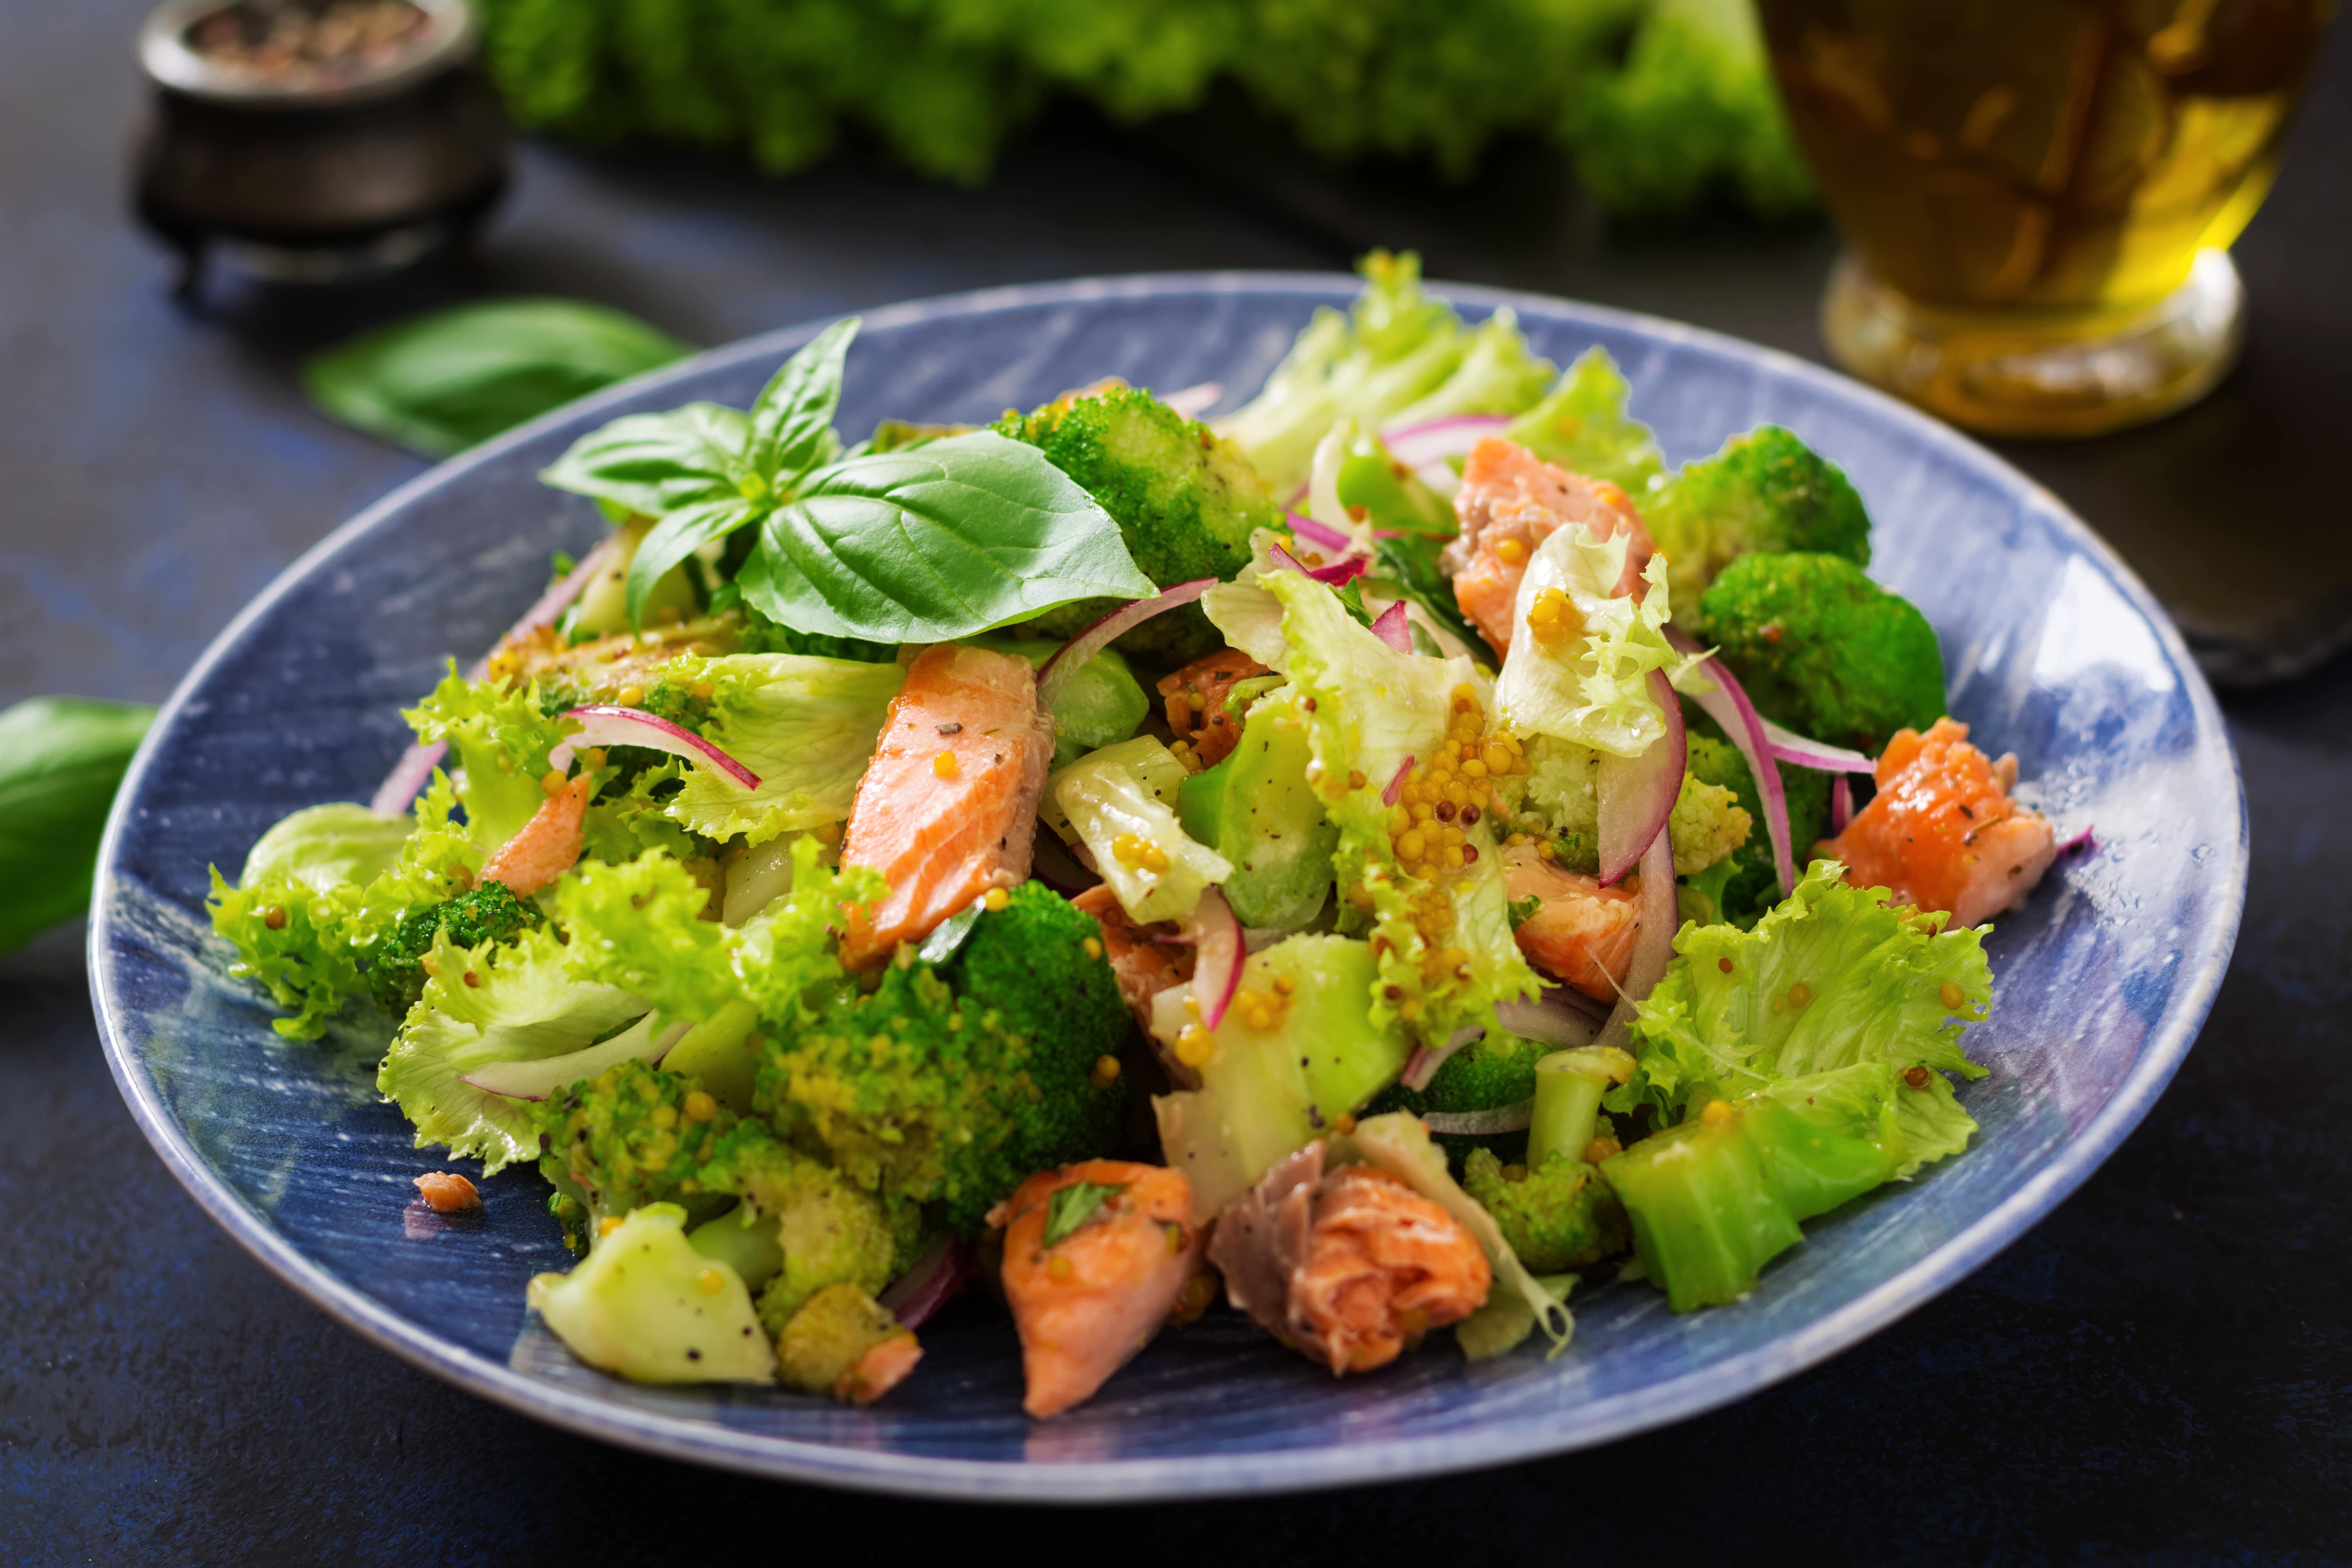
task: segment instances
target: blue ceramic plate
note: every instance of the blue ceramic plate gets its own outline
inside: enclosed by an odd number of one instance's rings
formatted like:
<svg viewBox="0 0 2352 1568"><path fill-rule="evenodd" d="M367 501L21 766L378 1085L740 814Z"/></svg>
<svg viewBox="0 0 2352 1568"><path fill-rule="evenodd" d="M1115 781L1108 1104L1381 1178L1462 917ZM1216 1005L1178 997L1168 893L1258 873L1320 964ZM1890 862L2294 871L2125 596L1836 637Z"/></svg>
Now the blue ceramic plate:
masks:
<svg viewBox="0 0 2352 1568"><path fill-rule="evenodd" d="M1672 460L1689 460L1762 420L1785 424L1846 468L1876 519L1874 574L1918 603L1942 636L1953 710L1991 751L2014 750L2044 805L2069 826L2095 823L2100 848L2068 859L1993 937L1994 1009L1969 1042L1991 1076L1962 1092L1984 1130L1972 1152L1818 1223L1742 1304L1679 1318L1646 1286L1608 1287L1579 1299L1574 1346L1549 1363L1530 1349L1475 1368L1439 1343L1375 1375L1336 1381L1224 1313L1159 1341L1087 1407L1042 1426L1020 1414L1017 1346L1008 1321L961 1302L926 1330L922 1372L874 1409L852 1410L780 1393L639 1388L584 1370L525 1310L528 1277L569 1265L536 1175L518 1168L485 1184L482 1217L452 1224L411 1205L410 1177L436 1163L371 1088L381 1031L290 1047L270 1032L271 1009L226 972L201 913L210 863L234 869L266 826L298 806L367 796L407 739L397 709L430 688L447 656L476 657L541 589L551 550L583 550L602 530L591 507L533 479L575 436L619 414L706 398L743 406L808 327L722 349L559 413L435 469L347 524L289 569L220 637L171 700L121 791L100 867L89 954L98 1016L121 1089L163 1159L217 1221L294 1287L369 1340L482 1396L577 1431L672 1456L804 1480L930 1495L1067 1500L1224 1494L1354 1483L1479 1466L1596 1444L1729 1402L1826 1358L1921 1304L2006 1246L2080 1184L2143 1116L2189 1048L2220 983L2240 920L2247 857L2240 780L2214 700L2160 610L2111 552L2053 499L1975 445L1878 395L1790 358L1674 325L1535 297L1448 290L1471 313L1509 303L1538 350L1562 363L1596 342L1614 354ZM1165 389L1219 380L1230 406L1257 384L1317 305L1346 305L1351 279L1238 274L1142 278L993 291L875 312L852 352L841 426L860 434L883 416L977 422L1108 374Z"/></svg>

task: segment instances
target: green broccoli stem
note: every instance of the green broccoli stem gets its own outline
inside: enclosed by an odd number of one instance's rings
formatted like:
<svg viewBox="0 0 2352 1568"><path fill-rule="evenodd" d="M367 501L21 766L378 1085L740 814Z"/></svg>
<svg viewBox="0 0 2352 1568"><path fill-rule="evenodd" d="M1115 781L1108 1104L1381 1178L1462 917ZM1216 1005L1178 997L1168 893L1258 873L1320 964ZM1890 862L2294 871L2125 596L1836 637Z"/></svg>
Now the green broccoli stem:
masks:
<svg viewBox="0 0 2352 1568"><path fill-rule="evenodd" d="M1802 1238L1763 1154L1735 1113L1698 1117L1663 1131L1603 1163L1603 1174L1622 1202L1647 1278L1665 1290L1672 1309L1677 1312L1735 1301L1753 1289L1764 1265Z"/></svg>
<svg viewBox="0 0 2352 1568"><path fill-rule="evenodd" d="M1536 1063L1536 1083L1526 1163L1532 1169L1554 1152L1580 1163L1594 1139L1601 1097L1612 1083L1622 1083L1631 1077L1634 1063L1623 1050L1604 1047L1584 1047L1551 1053Z"/></svg>

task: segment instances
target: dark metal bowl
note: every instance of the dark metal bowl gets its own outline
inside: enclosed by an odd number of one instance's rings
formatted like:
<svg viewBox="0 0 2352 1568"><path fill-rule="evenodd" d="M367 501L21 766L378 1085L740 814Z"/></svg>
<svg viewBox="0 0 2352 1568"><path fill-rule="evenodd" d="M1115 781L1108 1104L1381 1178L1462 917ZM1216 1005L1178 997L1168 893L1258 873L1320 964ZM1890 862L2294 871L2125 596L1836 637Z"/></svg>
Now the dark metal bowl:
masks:
<svg viewBox="0 0 2352 1568"><path fill-rule="evenodd" d="M307 0L169 0L149 16L139 38L142 67L155 89L152 110L134 153L135 205L139 218L180 254L179 294L193 298L214 251L243 272L280 281L327 283L388 271L466 239L502 194L509 178L509 131L495 97L473 62L479 34L465 0L410 0L426 21L391 58L363 65L271 76L244 69L198 50L190 36L208 17L240 7L312 8Z"/></svg>

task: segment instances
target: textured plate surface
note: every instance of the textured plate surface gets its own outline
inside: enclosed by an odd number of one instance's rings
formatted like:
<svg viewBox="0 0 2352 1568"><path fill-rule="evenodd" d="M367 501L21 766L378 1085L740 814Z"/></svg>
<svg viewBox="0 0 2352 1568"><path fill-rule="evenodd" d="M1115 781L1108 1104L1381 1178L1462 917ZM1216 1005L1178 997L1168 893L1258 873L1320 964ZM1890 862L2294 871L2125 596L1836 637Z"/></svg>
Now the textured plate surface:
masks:
<svg viewBox="0 0 2352 1568"><path fill-rule="evenodd" d="M209 863L233 870L268 824L300 805L367 796L407 738L397 710L427 689L450 655L470 661L538 592L553 549L583 550L602 528L588 503L542 489L532 476L578 434L618 414L708 398L742 406L814 323L717 351L528 426L423 476L321 542L224 631L165 709L121 795L101 858L89 940L93 994L114 1074L149 1138L208 1212L292 1286L372 1341L481 1395L584 1433L711 1464L835 1484L944 1496L1076 1500L1234 1493L1362 1482L1498 1462L1598 1443L1727 1402L1827 1357L1924 1302L2017 1237L2084 1180L2146 1112L2187 1051L2210 1006L2240 923L2246 834L2236 764L2210 694L2159 610L2117 560L2053 499L1982 449L1883 397L1788 357L1669 324L1535 297L1441 288L1472 316L1507 302L1538 350L1561 362L1597 342L1615 355L1672 461L1689 460L1762 420L1786 424L1847 468L1876 520L1874 574L1919 603L1942 637L1954 711L1991 752L2011 750L2062 826L2096 825L2098 851L2069 858L1989 942L1996 976L1992 1019L1968 1037L1991 1076L1961 1092L1985 1130L1970 1153L1818 1223L1739 1305L1677 1319L1647 1287L1613 1286L1579 1297L1574 1346L1549 1364L1531 1350L1475 1368L1437 1345L1377 1375L1336 1382L1223 1313L1158 1342L1087 1407L1044 1426L1020 1415L1018 1354L1008 1321L961 1302L927 1329L922 1373L873 1410L852 1411L779 1393L641 1389L585 1371L523 1309L527 1278L568 1264L535 1174L516 1169L485 1183L482 1216L453 1223L410 1205L410 1177L435 1163L371 1088L380 1027L291 1047L270 1032L268 1006L226 973L201 914ZM1260 380L1317 304L1346 305L1351 279L1187 274L991 291L874 312L852 352L841 426L855 437L881 417L980 421L1109 374L1163 389L1220 380L1229 406Z"/></svg>

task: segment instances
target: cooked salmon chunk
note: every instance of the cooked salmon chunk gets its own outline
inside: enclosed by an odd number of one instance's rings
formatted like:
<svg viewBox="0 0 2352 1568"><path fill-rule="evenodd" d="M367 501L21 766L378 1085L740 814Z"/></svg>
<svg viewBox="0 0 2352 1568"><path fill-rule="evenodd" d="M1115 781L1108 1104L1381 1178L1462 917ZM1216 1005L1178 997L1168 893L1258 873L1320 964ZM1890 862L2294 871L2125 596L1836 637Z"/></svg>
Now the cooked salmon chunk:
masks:
<svg viewBox="0 0 2352 1568"><path fill-rule="evenodd" d="M853 910L840 952L848 967L863 967L886 957L899 942L916 942L991 888L1017 886L1030 877L1035 813L1055 746L1052 721L1037 703L1034 668L1019 657L957 645L939 645L918 655L890 707L874 757L857 789L841 851L843 865L865 865L881 873L890 889L877 904Z"/></svg>
<svg viewBox="0 0 2352 1568"><path fill-rule="evenodd" d="M1087 889L1070 899L1071 906L1097 919L1107 956L1122 995L1141 1028L1150 1033L1153 1002L1161 992L1190 981L1195 962L1192 946L1168 944L1156 940L1158 934L1173 931L1172 924L1139 925L1128 916L1108 883ZM1197 1088L1197 1075L1187 1072L1194 1080L1186 1086Z"/></svg>
<svg viewBox="0 0 2352 1568"><path fill-rule="evenodd" d="M1629 966L1639 927L1639 895L1624 884L1603 887L1593 878L1571 871L1542 858L1536 845L1521 845L1504 849L1507 897L1514 903L1532 898L1540 900L1538 910L1517 927L1515 934L1519 948L1531 963L1587 995L1609 1004L1616 1001L1618 984Z"/></svg>
<svg viewBox="0 0 2352 1568"><path fill-rule="evenodd" d="M551 793L528 822L490 857L479 873L479 881L503 883L519 898L529 898L554 883L578 860L584 846L584 814L596 782L585 773Z"/></svg>
<svg viewBox="0 0 2352 1568"><path fill-rule="evenodd" d="M1087 1400L1169 1321L1202 1264L1202 1237L1191 1219L1191 1185L1181 1173L1161 1167L1097 1158L1033 1176L989 1215L989 1224L1004 1231L1003 1288L1022 1341L1026 1387L1024 1407L1033 1417L1048 1418Z"/></svg>
<svg viewBox="0 0 2352 1568"><path fill-rule="evenodd" d="M1225 1279L1230 1300L1262 1327L1339 1375L1383 1366L1430 1330L1460 1321L1483 1306L1492 1287L1492 1268L1479 1243L1439 1206L1381 1168L1353 1163L1325 1173L1327 1145L1318 1140L1280 1163L1220 1217L1209 1255Z"/></svg>
<svg viewBox="0 0 2352 1568"><path fill-rule="evenodd" d="M1889 888L1895 902L1948 913L1957 926L1974 926L2024 899L2055 858L2054 832L2047 819L2010 798L2017 772L2013 755L1992 761L1967 741L1968 726L1946 718L1922 734L1908 729L1897 731L1874 767L1877 794L1822 850L1845 864L1852 885Z"/></svg>
<svg viewBox="0 0 2352 1568"><path fill-rule="evenodd" d="M1590 479L1540 460L1524 447L1496 436L1483 438L1470 453L1454 501L1462 532L1447 548L1441 563L1453 575L1456 598L1464 616L1475 625L1499 656L1508 654L1517 594L1529 558L1545 539L1567 522L1582 523L1603 542L1622 534L1630 538L1623 570L1613 592L1641 597L1643 588L1641 574L1655 549L1628 495L1612 482Z"/></svg>
<svg viewBox="0 0 2352 1568"><path fill-rule="evenodd" d="M1228 711L1227 699L1234 683L1268 673L1267 667L1228 648L1192 662L1158 681L1156 689L1164 700L1167 721L1171 731L1190 743L1203 766L1213 766L1232 752L1240 739L1241 721Z"/></svg>

